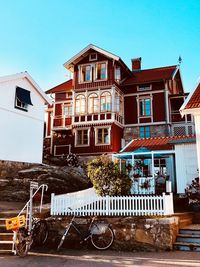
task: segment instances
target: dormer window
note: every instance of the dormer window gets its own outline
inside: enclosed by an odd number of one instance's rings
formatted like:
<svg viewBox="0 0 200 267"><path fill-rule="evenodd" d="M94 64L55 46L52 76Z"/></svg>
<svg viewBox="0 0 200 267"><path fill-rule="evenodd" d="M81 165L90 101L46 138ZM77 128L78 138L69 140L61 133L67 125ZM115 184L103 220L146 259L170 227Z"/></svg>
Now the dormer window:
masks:
<svg viewBox="0 0 200 267"><path fill-rule="evenodd" d="M31 92L27 90L20 87L16 87L15 105L15 108L22 109L20 110L28 111L28 105L33 105L31 101L30 93Z"/></svg>
<svg viewBox="0 0 200 267"><path fill-rule="evenodd" d="M97 60L97 53L91 53L89 56L89 61L93 61Z"/></svg>

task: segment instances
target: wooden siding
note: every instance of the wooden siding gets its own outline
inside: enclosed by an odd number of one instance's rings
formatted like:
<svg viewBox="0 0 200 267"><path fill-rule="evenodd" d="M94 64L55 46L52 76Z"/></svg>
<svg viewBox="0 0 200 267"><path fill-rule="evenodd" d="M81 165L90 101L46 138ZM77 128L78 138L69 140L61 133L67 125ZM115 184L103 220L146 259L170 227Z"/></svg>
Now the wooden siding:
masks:
<svg viewBox="0 0 200 267"><path fill-rule="evenodd" d="M119 151L121 148L121 140L123 137L123 129L118 126L114 124L112 124L111 127L111 137L110 135L111 140L111 144L109 145L95 145L95 127L99 127L99 125L94 126L90 126L90 144L89 146L79 147L72 147L72 152L76 154L82 154L82 153L86 154L99 153L99 154L108 153L119 152ZM73 139L75 139L75 135L74 134ZM101 126L103 127L107 126L105 125ZM107 125L108 127L111 125Z"/></svg>
<svg viewBox="0 0 200 267"><path fill-rule="evenodd" d="M164 92L162 93L153 94L153 104L152 102L153 110L153 122L165 121L166 120L165 115L166 117L165 112L165 97Z"/></svg>
<svg viewBox="0 0 200 267"><path fill-rule="evenodd" d="M125 124L134 124L138 122L137 119L137 105L136 96L132 96L128 97L125 97L124 100L124 110Z"/></svg>

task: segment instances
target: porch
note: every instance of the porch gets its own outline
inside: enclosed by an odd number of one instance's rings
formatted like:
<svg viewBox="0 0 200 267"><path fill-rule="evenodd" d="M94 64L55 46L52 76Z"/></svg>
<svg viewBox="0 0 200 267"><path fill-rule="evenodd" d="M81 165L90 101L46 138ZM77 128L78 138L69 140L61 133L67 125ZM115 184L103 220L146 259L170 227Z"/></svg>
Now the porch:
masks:
<svg viewBox="0 0 200 267"><path fill-rule="evenodd" d="M175 182L175 169L174 165L175 155L175 150L170 150L150 151L145 148L141 148L132 152L126 152L118 154L113 154L112 157L113 161L118 162L120 167L120 170L129 175L132 180L132 186L130 194L136 195L134 194L144 195L159 195L165 192L169 193L173 191L174 193L176 187Z"/></svg>

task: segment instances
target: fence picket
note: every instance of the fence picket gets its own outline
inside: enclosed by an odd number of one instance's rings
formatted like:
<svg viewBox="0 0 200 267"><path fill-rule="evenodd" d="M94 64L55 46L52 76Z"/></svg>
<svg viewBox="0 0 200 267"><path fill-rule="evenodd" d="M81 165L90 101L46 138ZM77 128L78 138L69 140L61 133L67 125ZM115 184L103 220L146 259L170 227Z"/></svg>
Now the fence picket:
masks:
<svg viewBox="0 0 200 267"><path fill-rule="evenodd" d="M73 195L68 194L55 196L57 195L52 194L51 201L51 215L69 215L73 213L82 216L94 215L101 216L136 216L159 215L166 215L173 214L173 198L172 194L168 195L164 194L160 196L149 196L145 195L141 196L117 196L111 197L109 196L101 197L94 195L76 195L74 192ZM68 208L71 207L72 211Z"/></svg>

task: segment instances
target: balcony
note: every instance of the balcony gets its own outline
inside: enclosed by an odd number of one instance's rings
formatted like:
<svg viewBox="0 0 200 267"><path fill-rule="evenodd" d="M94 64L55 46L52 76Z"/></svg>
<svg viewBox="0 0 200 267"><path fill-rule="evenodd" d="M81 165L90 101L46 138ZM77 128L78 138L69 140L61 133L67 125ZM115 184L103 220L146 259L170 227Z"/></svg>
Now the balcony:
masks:
<svg viewBox="0 0 200 267"><path fill-rule="evenodd" d="M74 117L74 124L79 123L85 123L92 122L90 123L99 122L112 122L116 121L121 124L125 123L124 122L124 120L122 116L117 113L113 112L107 112L105 113L92 114L76 115Z"/></svg>
<svg viewBox="0 0 200 267"><path fill-rule="evenodd" d="M72 117L59 115L60 116L55 116L53 119L53 129L71 129L72 119Z"/></svg>

